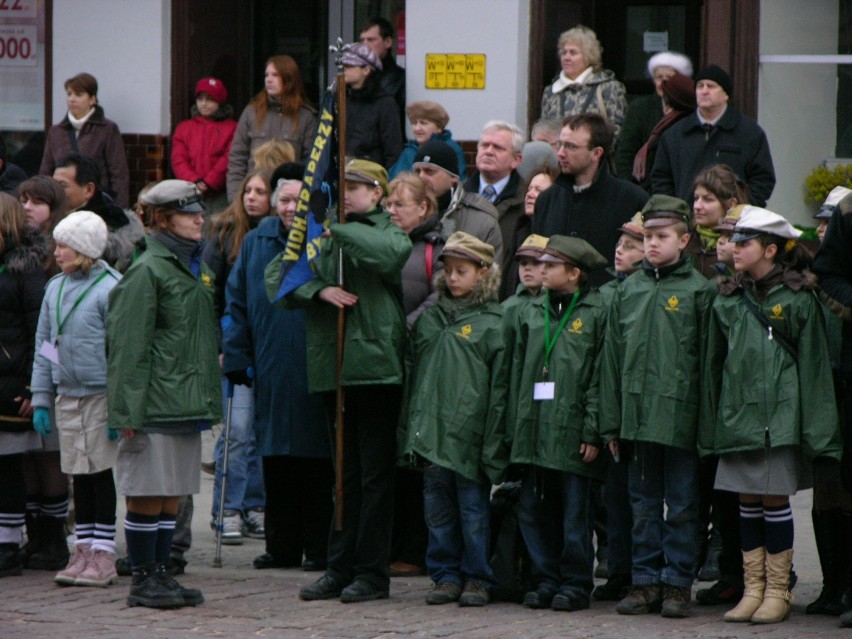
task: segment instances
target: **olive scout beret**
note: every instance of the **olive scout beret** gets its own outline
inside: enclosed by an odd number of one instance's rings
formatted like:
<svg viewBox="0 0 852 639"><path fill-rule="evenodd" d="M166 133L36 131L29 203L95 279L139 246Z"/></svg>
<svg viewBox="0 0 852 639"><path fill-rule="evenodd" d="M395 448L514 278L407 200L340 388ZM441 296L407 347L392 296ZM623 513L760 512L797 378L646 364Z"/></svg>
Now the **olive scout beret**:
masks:
<svg viewBox="0 0 852 639"><path fill-rule="evenodd" d="M642 210L642 217L644 228L651 228L667 226L679 222L684 222L689 226L691 213L689 205L684 201L678 198L672 196L660 194L656 194L651 196L645 205Z"/></svg>
<svg viewBox="0 0 852 639"><path fill-rule="evenodd" d="M644 240L642 213L638 211L630 220L622 225L619 230L620 234L626 234L631 237L638 240Z"/></svg>
<svg viewBox="0 0 852 639"><path fill-rule="evenodd" d="M468 260L485 267L490 267L494 261L494 247L465 232L457 231L448 238L439 259L443 260L447 257L454 257Z"/></svg>
<svg viewBox="0 0 852 639"><path fill-rule="evenodd" d="M408 104L405 110L409 120L423 119L435 123L441 130L445 129L449 121L449 115L442 105L431 101L419 101Z"/></svg>
<svg viewBox="0 0 852 639"><path fill-rule="evenodd" d="M745 206L731 237L731 241L735 243L745 242L761 235L768 234L787 239L797 239L803 233L794 227L782 216L764 208L753 206Z"/></svg>
<svg viewBox="0 0 852 639"><path fill-rule="evenodd" d="M387 194L387 172L385 168L378 164L367 160L359 159L352 159L347 163L345 171L345 181L352 182L362 183L374 186L378 186L382 188L383 193Z"/></svg>
<svg viewBox="0 0 852 639"><path fill-rule="evenodd" d="M544 262L565 263L579 268L586 273L606 266L608 261L587 242L580 238L561 235L555 235L550 237L544 253L539 260Z"/></svg>
<svg viewBox="0 0 852 639"><path fill-rule="evenodd" d="M548 239L547 237L535 234L530 234L524 241L515 254L515 258L529 257L538 260L544 252L547 245Z"/></svg>
<svg viewBox="0 0 852 639"><path fill-rule="evenodd" d="M206 207L203 203L203 196L197 186L193 183L185 180L169 179L158 183L140 197L141 203L165 208L184 213L196 213L205 211Z"/></svg>

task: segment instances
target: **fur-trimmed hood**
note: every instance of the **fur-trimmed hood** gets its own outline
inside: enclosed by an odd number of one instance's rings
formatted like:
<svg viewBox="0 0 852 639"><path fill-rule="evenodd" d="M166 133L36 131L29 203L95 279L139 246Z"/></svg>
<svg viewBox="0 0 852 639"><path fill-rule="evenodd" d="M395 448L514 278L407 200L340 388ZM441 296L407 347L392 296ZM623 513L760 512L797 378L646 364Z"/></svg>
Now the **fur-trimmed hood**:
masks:
<svg viewBox="0 0 852 639"><path fill-rule="evenodd" d="M107 245L101 258L122 274L131 265L136 244L144 235L144 227L135 212L126 209L122 211L127 218L127 223L110 231L107 237Z"/></svg>
<svg viewBox="0 0 852 639"><path fill-rule="evenodd" d="M452 297L446 285L444 270L441 270L434 276L433 281L434 288L438 291L441 299L448 299L458 303L463 303L464 306L473 306L482 304L489 301L496 301L496 297L500 286L501 278L501 272L499 264L495 262L489 269L485 277L478 281L475 285L471 296L462 300L457 300Z"/></svg>
<svg viewBox="0 0 852 639"><path fill-rule="evenodd" d="M7 238L6 250L0 258L10 272L21 273L31 272L43 268L51 253L47 236L25 225L21 232L19 242L14 243Z"/></svg>
<svg viewBox="0 0 852 639"><path fill-rule="evenodd" d="M226 120L234 117L234 112L233 107L229 104L220 104L216 112L208 119L218 121ZM190 110L191 114L191 117L202 117L199 112L196 105L193 103Z"/></svg>

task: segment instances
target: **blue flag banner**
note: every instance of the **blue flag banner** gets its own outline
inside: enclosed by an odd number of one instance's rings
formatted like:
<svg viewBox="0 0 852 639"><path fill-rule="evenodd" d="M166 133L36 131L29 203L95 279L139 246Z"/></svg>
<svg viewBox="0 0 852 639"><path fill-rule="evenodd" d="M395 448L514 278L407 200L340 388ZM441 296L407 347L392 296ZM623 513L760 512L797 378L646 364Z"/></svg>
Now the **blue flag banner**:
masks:
<svg viewBox="0 0 852 639"><path fill-rule="evenodd" d="M325 94L320 113L318 128L306 166L293 223L288 235L286 247L281 257L279 280L280 284L273 304L313 278L310 262L319 254L320 237L324 230L324 223L328 209L337 201L338 164L335 120L334 116L336 89L334 83Z"/></svg>

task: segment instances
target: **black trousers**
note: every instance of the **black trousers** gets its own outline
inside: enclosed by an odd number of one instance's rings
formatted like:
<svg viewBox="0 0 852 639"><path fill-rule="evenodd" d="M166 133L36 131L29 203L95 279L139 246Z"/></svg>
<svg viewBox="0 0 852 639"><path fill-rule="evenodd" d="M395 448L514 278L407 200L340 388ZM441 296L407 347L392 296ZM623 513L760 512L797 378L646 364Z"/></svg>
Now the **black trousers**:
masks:
<svg viewBox="0 0 852 639"><path fill-rule="evenodd" d="M341 584L347 585L356 579L361 579L378 588L389 588L389 563L393 514L394 480L396 453L396 432L401 402L402 390L399 384L347 387L345 397L343 476L343 530L337 531L332 523L328 546L328 574ZM328 404L334 410L334 398L333 393Z"/></svg>
<svg viewBox="0 0 852 639"><path fill-rule="evenodd" d="M265 543L267 553L289 566L300 566L303 558L324 564L326 560L327 536L333 509L332 495L334 480L333 468L330 459L303 458L283 456L262 456L263 475L266 494L265 513Z"/></svg>

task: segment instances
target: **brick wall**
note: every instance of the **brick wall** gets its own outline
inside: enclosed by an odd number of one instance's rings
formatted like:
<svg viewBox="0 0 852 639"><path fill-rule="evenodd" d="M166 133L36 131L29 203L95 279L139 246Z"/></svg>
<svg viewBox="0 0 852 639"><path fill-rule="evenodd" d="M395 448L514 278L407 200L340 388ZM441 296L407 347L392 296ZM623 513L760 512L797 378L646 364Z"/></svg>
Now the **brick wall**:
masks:
<svg viewBox="0 0 852 639"><path fill-rule="evenodd" d="M123 134L122 138L124 142L128 161L130 180L130 199L131 205L135 203L138 193L146 183L165 179L167 138L161 135L141 134Z"/></svg>

